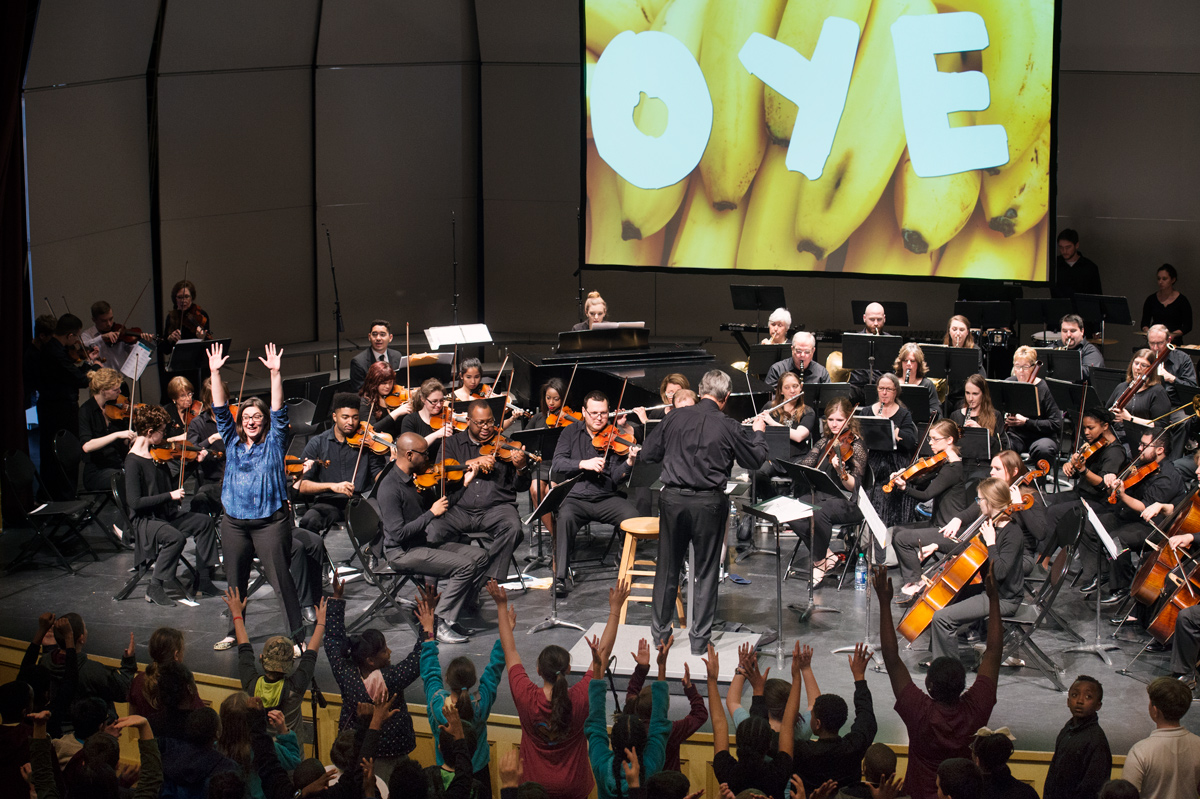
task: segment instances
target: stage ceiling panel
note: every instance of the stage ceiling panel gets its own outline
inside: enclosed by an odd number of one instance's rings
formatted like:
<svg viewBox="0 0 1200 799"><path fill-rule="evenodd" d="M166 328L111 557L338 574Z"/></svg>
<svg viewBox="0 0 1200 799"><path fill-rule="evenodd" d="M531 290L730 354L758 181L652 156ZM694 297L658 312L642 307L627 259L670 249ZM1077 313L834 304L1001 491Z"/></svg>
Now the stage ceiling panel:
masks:
<svg viewBox="0 0 1200 799"><path fill-rule="evenodd" d="M145 74L153 41L159 4L142 0L57 0L40 3L26 80L26 89L103 80Z"/></svg>

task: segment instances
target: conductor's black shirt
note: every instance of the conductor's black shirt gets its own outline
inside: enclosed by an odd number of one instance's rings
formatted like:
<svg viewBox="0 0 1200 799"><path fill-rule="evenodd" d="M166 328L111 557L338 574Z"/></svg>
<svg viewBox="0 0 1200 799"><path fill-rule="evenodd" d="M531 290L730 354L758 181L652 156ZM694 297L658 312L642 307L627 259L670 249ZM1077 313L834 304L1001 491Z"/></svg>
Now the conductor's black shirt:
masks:
<svg viewBox="0 0 1200 799"><path fill-rule="evenodd" d="M756 469L765 462L769 454L769 448L764 434L743 426L723 412L714 401L706 397L701 399L697 405L673 409L649 436L640 456L647 463L663 463L662 480L664 486L697 490L723 489L729 477L734 461L748 469Z"/></svg>

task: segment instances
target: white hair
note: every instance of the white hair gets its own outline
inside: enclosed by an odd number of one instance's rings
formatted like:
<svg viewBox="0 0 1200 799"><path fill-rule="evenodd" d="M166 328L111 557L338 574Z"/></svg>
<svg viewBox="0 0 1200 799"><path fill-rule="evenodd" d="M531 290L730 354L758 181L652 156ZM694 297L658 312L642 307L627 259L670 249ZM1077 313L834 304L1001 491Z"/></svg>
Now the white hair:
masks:
<svg viewBox="0 0 1200 799"><path fill-rule="evenodd" d="M732 389L732 380L728 374L719 370L709 370L703 377L699 385L698 394L702 396L709 396L722 402L727 399Z"/></svg>
<svg viewBox="0 0 1200 799"><path fill-rule="evenodd" d="M792 318L789 311L785 308L780 307L776 309L769 317L769 323L779 322L783 322L786 326L790 328L792 323Z"/></svg>
<svg viewBox="0 0 1200 799"><path fill-rule="evenodd" d="M797 345L807 343L815 349L816 345L816 341L815 337L811 332L803 331L799 331L792 337L792 344Z"/></svg>

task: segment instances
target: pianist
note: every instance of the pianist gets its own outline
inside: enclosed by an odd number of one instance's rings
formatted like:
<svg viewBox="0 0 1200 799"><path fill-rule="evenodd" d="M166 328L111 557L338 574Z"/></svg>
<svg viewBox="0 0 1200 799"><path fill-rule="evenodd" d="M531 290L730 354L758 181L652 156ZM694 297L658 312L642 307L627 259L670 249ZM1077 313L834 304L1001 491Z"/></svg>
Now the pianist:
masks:
<svg viewBox="0 0 1200 799"><path fill-rule="evenodd" d="M831 382L829 374L823 366L813 361L816 348L816 338L809 332L801 331L792 336L791 357L773 364L768 371L765 381L772 389L776 388L781 377L789 371L795 373L804 384Z"/></svg>

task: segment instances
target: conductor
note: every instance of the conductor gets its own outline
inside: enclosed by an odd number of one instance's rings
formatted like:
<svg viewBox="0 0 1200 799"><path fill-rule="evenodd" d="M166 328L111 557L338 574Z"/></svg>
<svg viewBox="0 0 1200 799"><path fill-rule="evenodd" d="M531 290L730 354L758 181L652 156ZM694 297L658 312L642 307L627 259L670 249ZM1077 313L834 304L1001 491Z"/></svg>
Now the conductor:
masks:
<svg viewBox="0 0 1200 799"><path fill-rule="evenodd" d="M752 433L722 412L733 386L730 376L716 369L704 375L697 390L701 400L696 405L676 409L650 434L640 455L644 462L663 464L660 504L660 532L656 574L654 579L652 636L655 644L664 643L670 634L681 571L689 544L694 545L695 565L692 628L689 632L692 655L706 654L716 610L721 554L728 510L724 489L735 461L751 471L762 465L769 455L763 418L755 417Z"/></svg>

